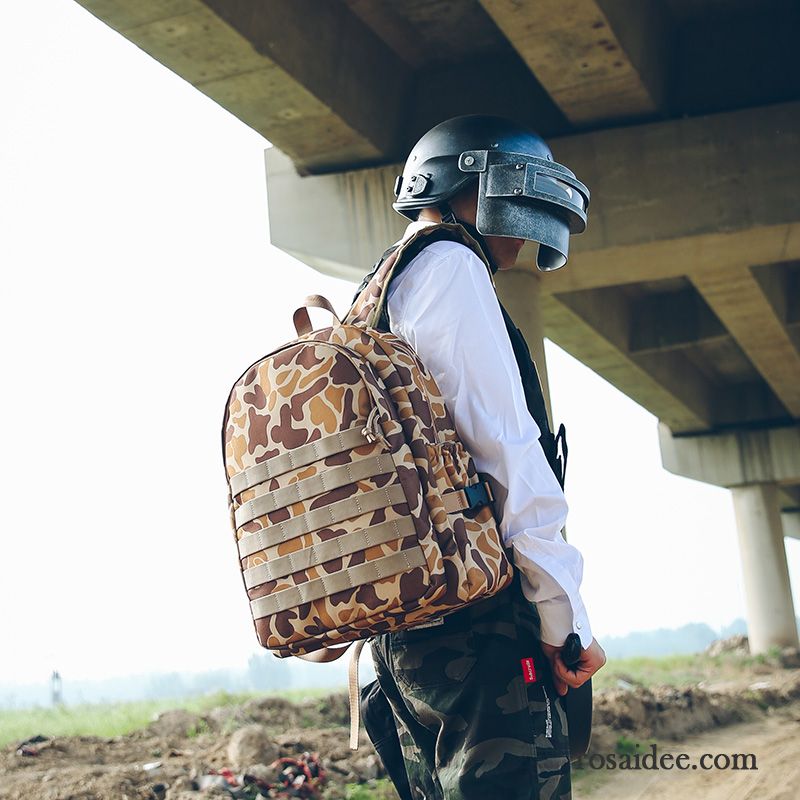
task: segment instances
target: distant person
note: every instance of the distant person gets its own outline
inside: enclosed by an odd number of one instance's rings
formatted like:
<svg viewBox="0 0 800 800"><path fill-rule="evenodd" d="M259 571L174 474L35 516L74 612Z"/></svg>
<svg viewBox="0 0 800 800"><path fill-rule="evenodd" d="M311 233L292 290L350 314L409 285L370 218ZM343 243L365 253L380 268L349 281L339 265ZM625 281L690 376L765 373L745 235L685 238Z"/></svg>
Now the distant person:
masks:
<svg viewBox="0 0 800 800"><path fill-rule="evenodd" d="M564 465L549 427L536 371L523 337L497 300L491 275L514 266L525 240L539 242L537 265L544 272L566 264L569 235L585 228L588 191L569 170L553 162L550 149L539 136L507 120L482 115L454 118L433 128L415 145L397 182L393 207L412 221L399 245L405 246L385 293L387 322L391 330L411 345L437 382L461 438L480 472L489 476L502 537L517 569L514 582L500 593L442 617L441 623L377 636L371 645L379 686L368 686L362 696L367 726L383 721L378 748L402 796L419 800L527 800L540 797L564 800L571 796L569 741L562 695L586 682L605 662L605 654L593 636L579 591L583 568L581 554L561 536L568 509L562 489ZM573 672L563 662L562 650L570 635L577 654ZM363 282L362 289L392 251L392 247ZM398 759L393 727L397 732L403 760Z"/></svg>

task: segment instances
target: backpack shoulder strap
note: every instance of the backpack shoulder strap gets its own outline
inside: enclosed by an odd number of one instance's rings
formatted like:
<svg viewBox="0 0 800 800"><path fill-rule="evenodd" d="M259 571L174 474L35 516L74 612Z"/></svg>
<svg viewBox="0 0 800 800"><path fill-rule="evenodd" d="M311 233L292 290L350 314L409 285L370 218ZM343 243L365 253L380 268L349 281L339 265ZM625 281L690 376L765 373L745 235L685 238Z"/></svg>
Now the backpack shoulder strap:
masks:
<svg viewBox="0 0 800 800"><path fill-rule="evenodd" d="M565 478L567 457L566 429L562 423L556 435L552 434L541 382L536 365L531 356L527 343L521 330L517 327L501 302L499 304L518 367L528 410L540 430L539 440L549 464L563 490Z"/></svg>
<svg viewBox="0 0 800 800"><path fill-rule="evenodd" d="M494 286L491 270L479 245L460 224L435 223L416 232L385 252L365 278L355 295L352 306L343 319L344 323L372 327L382 330L389 330L388 314L386 310L386 298L390 282L426 247L438 241L453 241L469 247L485 264Z"/></svg>

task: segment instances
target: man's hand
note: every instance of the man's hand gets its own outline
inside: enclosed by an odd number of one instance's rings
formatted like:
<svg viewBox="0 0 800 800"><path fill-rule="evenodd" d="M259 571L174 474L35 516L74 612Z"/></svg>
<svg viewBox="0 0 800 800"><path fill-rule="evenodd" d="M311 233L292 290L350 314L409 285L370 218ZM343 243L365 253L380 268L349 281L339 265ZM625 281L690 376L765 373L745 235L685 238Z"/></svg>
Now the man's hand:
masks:
<svg viewBox="0 0 800 800"><path fill-rule="evenodd" d="M594 638L588 648L581 650L580 658L575 671L573 671L567 667L561 657L562 648L541 642L542 648L551 664L555 687L559 695L565 695L570 687L577 688L584 683L606 663L606 656L604 650Z"/></svg>

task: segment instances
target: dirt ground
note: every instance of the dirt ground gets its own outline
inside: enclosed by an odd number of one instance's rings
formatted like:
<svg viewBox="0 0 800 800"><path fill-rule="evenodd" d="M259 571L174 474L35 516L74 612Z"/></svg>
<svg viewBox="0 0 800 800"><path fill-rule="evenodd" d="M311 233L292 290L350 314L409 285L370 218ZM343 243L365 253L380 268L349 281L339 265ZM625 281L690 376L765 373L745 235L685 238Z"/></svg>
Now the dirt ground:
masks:
<svg viewBox="0 0 800 800"><path fill-rule="evenodd" d="M573 800L600 800L606 798L617 800L753 800L796 800L800 797L800 703L794 703L754 721L716 729L661 748L657 752L688 753L698 769L646 771L615 771L588 775L585 782L578 781ZM714 769L706 771L699 768L698 760L705 753L714 754L753 753L756 757L757 770Z"/></svg>
<svg viewBox="0 0 800 800"><path fill-rule="evenodd" d="M200 800L203 796L232 797L227 791L197 792L197 782L215 770L230 768L237 774L267 774L277 757L296 757L306 752L318 752L329 779L323 792L313 795L328 800L345 800L347 784L361 784L364 789L359 796L389 800L393 793L385 787L368 794L384 771L362 728L360 750L350 751L347 740L348 708L345 694L299 704L275 697L256 698L238 706L219 707L202 716L178 709L163 714L147 728L116 738L66 737L37 742L24 755L16 743L0 750L0 800ZM751 771L690 769L686 771L576 770L575 799L648 800L799 800L800 788L800 653L791 664L779 663L741 671L736 678L679 687L646 687L627 684L596 694L594 731L590 755L603 756L638 746L646 753L651 742L658 742L659 752L688 753L693 761L703 754L754 753L758 769Z"/></svg>

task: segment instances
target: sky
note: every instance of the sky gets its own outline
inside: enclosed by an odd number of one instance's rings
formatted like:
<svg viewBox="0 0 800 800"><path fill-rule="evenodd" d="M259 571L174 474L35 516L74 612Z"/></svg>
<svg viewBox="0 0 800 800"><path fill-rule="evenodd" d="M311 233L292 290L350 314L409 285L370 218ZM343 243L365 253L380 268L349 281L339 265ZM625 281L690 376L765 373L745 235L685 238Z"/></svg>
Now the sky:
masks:
<svg viewBox="0 0 800 800"><path fill-rule="evenodd" d="M0 10L0 74L4 75L0 123L0 232L3 455L0 472L0 683L45 681L55 667L68 679L91 679L151 671L192 671L242 665L257 648L230 532L220 446L221 414L230 386L248 364L293 336L291 313L307 293L323 293L343 313L355 285L324 276L270 246L263 156L267 141L70 0L6 4ZM701 622L717 628L745 615L732 506L728 491L670 475L661 468L655 418L549 341L547 363L556 422L566 422L569 431L568 538L585 556L583 596L596 637ZM800 542L786 542L797 607L800 582Z"/></svg>

